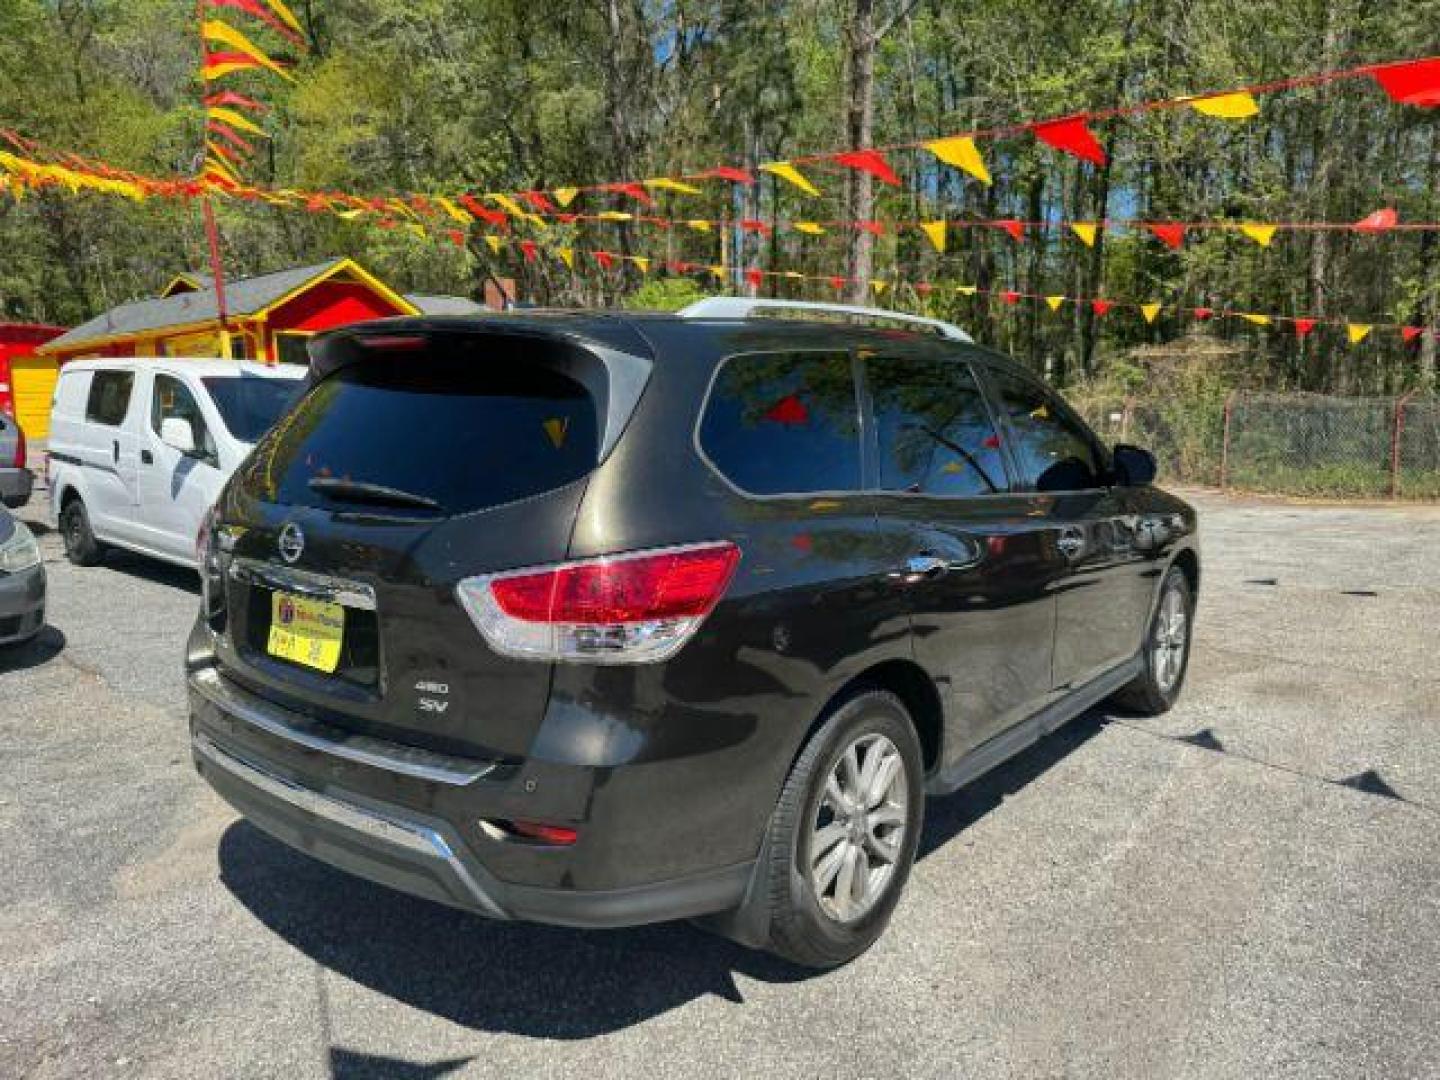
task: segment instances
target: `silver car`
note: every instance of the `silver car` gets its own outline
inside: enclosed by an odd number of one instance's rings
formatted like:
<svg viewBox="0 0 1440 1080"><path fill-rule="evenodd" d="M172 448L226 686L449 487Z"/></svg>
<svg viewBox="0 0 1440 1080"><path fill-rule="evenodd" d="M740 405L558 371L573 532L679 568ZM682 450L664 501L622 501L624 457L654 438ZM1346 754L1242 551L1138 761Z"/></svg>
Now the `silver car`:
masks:
<svg viewBox="0 0 1440 1080"><path fill-rule="evenodd" d="M16 420L4 412L0 412L0 503L12 509L25 505L31 494L33 478L27 466L27 451L25 437Z"/></svg>
<svg viewBox="0 0 1440 1080"><path fill-rule="evenodd" d="M0 646L22 642L37 635L45 623L46 579L37 542L29 528L6 510L0 507Z"/></svg>

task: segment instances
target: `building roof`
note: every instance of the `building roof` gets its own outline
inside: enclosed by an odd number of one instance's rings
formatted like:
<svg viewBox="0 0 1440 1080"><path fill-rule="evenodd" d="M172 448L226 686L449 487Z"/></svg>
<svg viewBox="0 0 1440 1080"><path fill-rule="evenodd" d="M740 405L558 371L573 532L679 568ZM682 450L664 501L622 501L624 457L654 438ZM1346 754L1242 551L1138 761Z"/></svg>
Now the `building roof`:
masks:
<svg viewBox="0 0 1440 1080"><path fill-rule="evenodd" d="M213 279L204 274L189 273L178 276L195 284L197 289L173 292L174 280L167 289L169 295L122 304L70 330L42 347L45 352L64 351L67 347L96 340L130 336L167 328L214 322L219 318ZM252 277L227 280L225 286L227 318L238 319L256 315L312 282L329 277L346 268L366 281L374 281L348 258L336 258L325 262Z"/></svg>
<svg viewBox="0 0 1440 1080"><path fill-rule="evenodd" d="M482 305L468 298L448 295L410 293L405 295L405 299L419 309L420 314L427 316L475 315L489 310Z"/></svg>

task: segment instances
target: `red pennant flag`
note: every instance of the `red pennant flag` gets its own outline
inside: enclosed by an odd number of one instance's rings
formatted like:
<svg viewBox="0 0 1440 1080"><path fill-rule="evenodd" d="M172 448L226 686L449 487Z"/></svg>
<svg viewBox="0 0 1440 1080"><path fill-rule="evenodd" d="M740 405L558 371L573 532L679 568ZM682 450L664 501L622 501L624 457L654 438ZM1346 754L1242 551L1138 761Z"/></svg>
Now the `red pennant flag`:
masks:
<svg viewBox="0 0 1440 1080"><path fill-rule="evenodd" d="M927 282L919 282L914 287L916 292L920 295L924 296L930 294L933 290L934 286Z"/></svg>
<svg viewBox="0 0 1440 1080"><path fill-rule="evenodd" d="M797 426L806 424L809 419L808 411L802 401L796 395L792 394L782 398L763 414L764 419L784 425L792 425Z"/></svg>
<svg viewBox="0 0 1440 1080"><path fill-rule="evenodd" d="M262 67L259 61L243 53L237 52L209 52L206 56L201 69L206 72L217 72L215 77L228 72L241 69L257 69Z"/></svg>
<svg viewBox="0 0 1440 1080"><path fill-rule="evenodd" d="M1387 65L1372 69L1372 75L1389 96L1398 103L1421 107L1440 107L1440 59L1433 58Z"/></svg>
<svg viewBox="0 0 1440 1080"><path fill-rule="evenodd" d="M1087 117L1083 114L1035 125L1032 130L1036 137L1048 145L1094 164L1103 165L1106 160L1105 151L1087 125Z"/></svg>
<svg viewBox="0 0 1440 1080"><path fill-rule="evenodd" d="M211 107L223 107L230 106L243 108L262 113L268 111L268 107L264 104L242 94L229 90L206 96L203 100L205 105Z"/></svg>
<svg viewBox="0 0 1440 1080"><path fill-rule="evenodd" d="M873 235L880 236L884 234L884 227L882 223L875 221L857 221L853 223L857 231L862 231Z"/></svg>
<svg viewBox="0 0 1440 1080"><path fill-rule="evenodd" d="M899 186L901 182L899 176L895 173L882 153L867 148L866 150L855 150L835 155L833 160L842 165L873 175L883 183L894 186Z"/></svg>
<svg viewBox="0 0 1440 1080"><path fill-rule="evenodd" d="M1401 328L1402 341L1406 344L1410 344L1421 338L1423 331L1421 327L1406 326Z"/></svg>
<svg viewBox="0 0 1440 1080"><path fill-rule="evenodd" d="M744 278L747 283L755 288L759 288L763 281L763 272L757 269L747 269L744 273Z"/></svg>
<svg viewBox="0 0 1440 1080"><path fill-rule="evenodd" d="M211 152L217 155L234 165L240 165L240 160L239 155L233 150L226 146L213 143L207 143Z"/></svg>
<svg viewBox="0 0 1440 1080"><path fill-rule="evenodd" d="M1185 235L1185 228L1182 224L1168 223L1152 223L1146 227L1167 247L1172 250L1177 250L1182 247Z"/></svg>
<svg viewBox="0 0 1440 1080"><path fill-rule="evenodd" d="M576 213L562 212L564 213L556 213L555 217L560 223L569 224L573 223L579 219L580 215Z"/></svg>
<svg viewBox="0 0 1440 1080"><path fill-rule="evenodd" d="M396 227L396 222L392 217L386 216L379 219L376 223L379 227L387 229L392 229Z"/></svg>
<svg viewBox="0 0 1440 1080"><path fill-rule="evenodd" d="M608 270L613 267L615 260L615 256L606 251L593 251L591 254L597 264L602 268Z"/></svg>
<svg viewBox="0 0 1440 1080"><path fill-rule="evenodd" d="M606 189L631 197L645 206L654 206L654 200L642 185L632 182L612 184Z"/></svg>
<svg viewBox="0 0 1440 1080"><path fill-rule="evenodd" d="M1112 302L1102 299L1096 299L1091 301L1091 306L1094 313L1097 317L1103 317L1113 306Z"/></svg>
<svg viewBox="0 0 1440 1080"><path fill-rule="evenodd" d="M208 6L217 8L226 7L234 8L261 20L274 30L287 38L293 43L303 48L305 44L304 39L292 28L286 25L256 0L204 0Z"/></svg>
<svg viewBox="0 0 1440 1080"><path fill-rule="evenodd" d="M1018 304L1021 297L1017 291L1007 290L1001 293L1001 298L1006 304L1013 305Z"/></svg>
<svg viewBox="0 0 1440 1080"><path fill-rule="evenodd" d="M1207 307L1195 307L1193 313L1195 318L1202 321L1210 319L1214 314L1214 309Z"/></svg>
<svg viewBox="0 0 1440 1080"><path fill-rule="evenodd" d="M743 219L740 224L743 231L768 236L771 231L770 226L762 221L754 219Z"/></svg>
<svg viewBox="0 0 1440 1080"><path fill-rule="evenodd" d="M207 130L219 135L238 149L252 155L255 151L255 146L240 136L224 122L215 120L207 120L206 125Z"/></svg>
<svg viewBox="0 0 1440 1080"><path fill-rule="evenodd" d="M537 253L537 246L534 241L526 240L521 240L520 245L525 262L532 262L536 259Z"/></svg>
<svg viewBox="0 0 1440 1080"><path fill-rule="evenodd" d="M991 222L993 226L1006 232L1015 240L1019 241L1023 240L1024 234L1024 226L1022 222L1014 219L1004 219Z"/></svg>
<svg viewBox="0 0 1440 1080"><path fill-rule="evenodd" d="M546 195L540 191L533 190L520 192L520 197L541 213L553 213L556 208Z"/></svg>
<svg viewBox="0 0 1440 1080"><path fill-rule="evenodd" d="M843 290L848 283L848 279L842 276L830 276L827 280L831 287L837 291Z"/></svg>
<svg viewBox="0 0 1440 1080"><path fill-rule="evenodd" d="M704 173L700 174L702 178L713 178L724 179L747 185L752 185L756 182L754 176L745 170L728 166L720 166L711 169Z"/></svg>
<svg viewBox="0 0 1440 1080"><path fill-rule="evenodd" d="M421 213L428 214L435 214L435 209L423 196L415 195L410 198L410 204L413 208Z"/></svg>
<svg viewBox="0 0 1440 1080"><path fill-rule="evenodd" d="M466 241L464 232L457 229L447 230L447 236L451 243L458 247L464 247Z"/></svg>
<svg viewBox="0 0 1440 1080"><path fill-rule="evenodd" d="M1398 212L1392 208L1385 208L1376 211L1352 225L1354 231L1362 233L1377 233L1393 229L1398 223Z"/></svg>
<svg viewBox="0 0 1440 1080"><path fill-rule="evenodd" d="M1316 320L1312 318L1296 318L1293 322L1294 330L1297 338L1303 338L1310 334L1314 329L1316 325Z"/></svg>
<svg viewBox="0 0 1440 1080"><path fill-rule="evenodd" d="M468 194L463 194L458 197L461 204L475 216L490 225L503 228L509 223L504 213L485 206Z"/></svg>

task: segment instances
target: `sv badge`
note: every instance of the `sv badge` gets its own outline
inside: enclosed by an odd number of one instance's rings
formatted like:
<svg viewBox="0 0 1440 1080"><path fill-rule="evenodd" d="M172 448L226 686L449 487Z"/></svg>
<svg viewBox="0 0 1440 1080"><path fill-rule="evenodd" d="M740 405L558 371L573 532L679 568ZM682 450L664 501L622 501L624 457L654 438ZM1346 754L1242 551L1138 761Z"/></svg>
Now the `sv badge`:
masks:
<svg viewBox="0 0 1440 1080"><path fill-rule="evenodd" d="M423 680L415 683L415 689L420 695L417 700L418 711L442 715L449 709L450 700L443 700L438 696L422 696L426 695L440 695L449 696L449 686L445 683Z"/></svg>

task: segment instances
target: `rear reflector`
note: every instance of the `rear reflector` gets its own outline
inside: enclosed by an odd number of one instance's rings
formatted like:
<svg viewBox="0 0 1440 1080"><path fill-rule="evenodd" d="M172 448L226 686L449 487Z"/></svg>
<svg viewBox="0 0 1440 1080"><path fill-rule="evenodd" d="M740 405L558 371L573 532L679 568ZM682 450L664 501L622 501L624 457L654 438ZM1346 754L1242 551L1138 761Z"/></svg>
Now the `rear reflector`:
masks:
<svg viewBox="0 0 1440 1080"><path fill-rule="evenodd" d="M457 586L459 598L489 645L501 654L519 658L601 663L641 663L665 659L680 649L723 596L741 556L733 543L721 542L603 557L467 579Z"/></svg>

